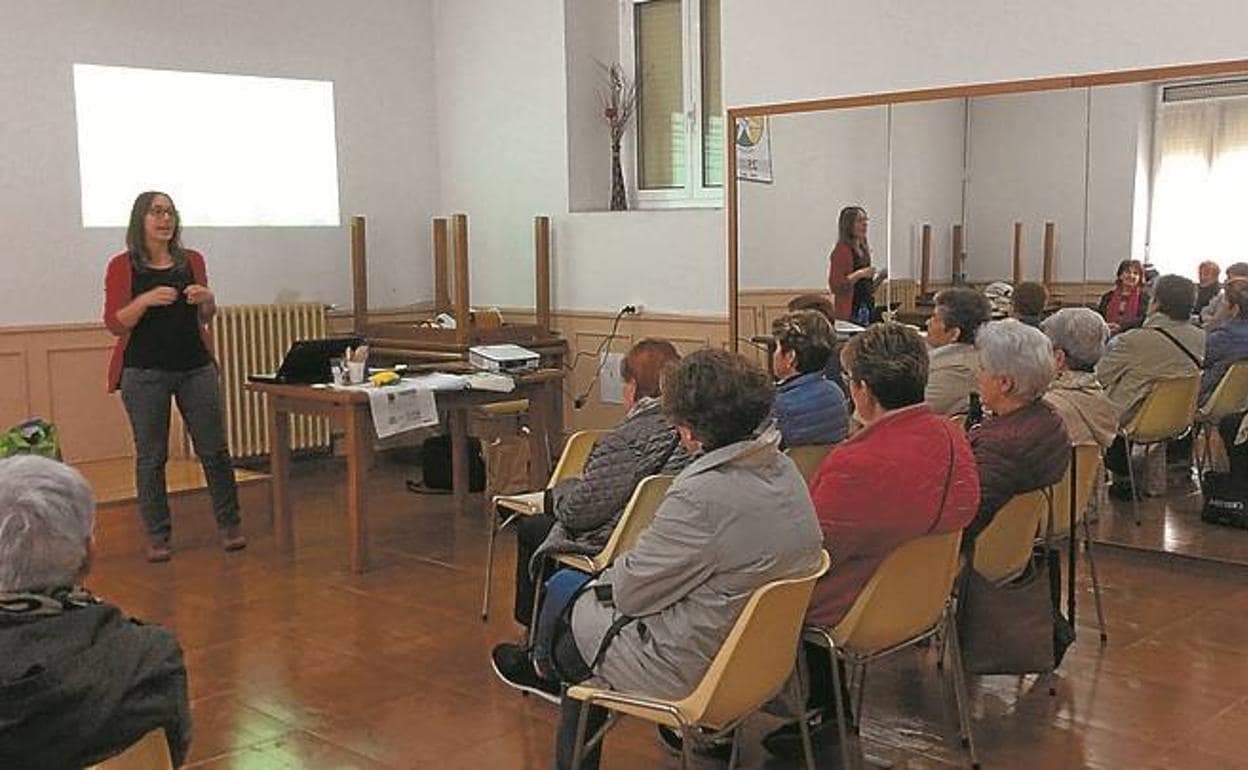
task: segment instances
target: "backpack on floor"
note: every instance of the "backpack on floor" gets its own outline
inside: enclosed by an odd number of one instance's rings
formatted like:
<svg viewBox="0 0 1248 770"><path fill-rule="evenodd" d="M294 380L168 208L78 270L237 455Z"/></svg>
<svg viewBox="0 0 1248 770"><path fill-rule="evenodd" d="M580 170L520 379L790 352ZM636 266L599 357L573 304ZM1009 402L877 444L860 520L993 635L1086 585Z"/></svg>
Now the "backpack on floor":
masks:
<svg viewBox="0 0 1248 770"><path fill-rule="evenodd" d="M1201 478L1201 485L1204 498L1204 504L1201 511L1201 519L1206 522L1244 529L1248 529L1248 479L1236 478L1232 473L1206 471Z"/></svg>
<svg viewBox="0 0 1248 770"><path fill-rule="evenodd" d="M34 454L61 461L62 456L56 427L51 423L38 418L34 418L14 426L0 436L0 459L21 454Z"/></svg>
<svg viewBox="0 0 1248 770"><path fill-rule="evenodd" d="M424 441L421 452L422 480L423 488L436 490L452 490L452 463L451 440L449 436L435 436ZM480 440L471 436L468 441L469 471L469 491L474 492L483 492L486 485L486 469Z"/></svg>

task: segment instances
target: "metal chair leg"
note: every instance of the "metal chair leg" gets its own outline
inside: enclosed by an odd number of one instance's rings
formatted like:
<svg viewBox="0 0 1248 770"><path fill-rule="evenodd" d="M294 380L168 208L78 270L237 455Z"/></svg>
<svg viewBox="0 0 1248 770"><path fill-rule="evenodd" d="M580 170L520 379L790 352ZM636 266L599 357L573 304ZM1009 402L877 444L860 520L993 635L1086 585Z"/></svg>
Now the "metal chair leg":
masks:
<svg viewBox="0 0 1248 770"><path fill-rule="evenodd" d="M955 699L959 716L960 730L963 744L968 750L973 770L979 770L980 766L975 749L969 709L967 702L968 695L966 678L955 621L951 615L947 615L945 623L949 640L955 692Z"/></svg>
<svg viewBox="0 0 1248 770"><path fill-rule="evenodd" d="M589 712L591 707L587 702L582 702L578 716L577 729L574 745L571 770L580 770L581 765L584 757L584 751L585 735L587 728Z"/></svg>
<svg viewBox="0 0 1248 770"><path fill-rule="evenodd" d="M801 739L803 752L807 770L818 770L815 761L814 752L809 725L807 720L804 716L799 722L799 732ZM739 728L734 735L734 739L740 731Z"/></svg>
<svg viewBox="0 0 1248 770"><path fill-rule="evenodd" d="M690 770L691 752L691 744L693 739L692 732L687 726L681 725L680 730L682 738L681 761L681 770Z"/></svg>
<svg viewBox="0 0 1248 770"><path fill-rule="evenodd" d="M1124 439L1126 450L1126 460L1129 477L1131 485L1131 491L1132 503L1136 526L1142 526L1142 521L1139 506L1139 499L1141 495L1141 491L1137 484L1134 472L1133 453L1132 442L1128 439Z"/></svg>
<svg viewBox="0 0 1248 770"><path fill-rule="evenodd" d="M490 535L487 548L487 558L483 594L481 617L483 621L488 619L489 602L491 594L492 582L492 576L495 548L497 535L517 518L517 514L511 514L501 522L497 524L492 520L490 524Z"/></svg>
<svg viewBox="0 0 1248 770"><path fill-rule="evenodd" d="M735 770L739 759L740 749L740 734L741 730L739 726L733 730L732 736L731 751L728 764L728 770Z"/></svg>
<svg viewBox="0 0 1248 770"><path fill-rule="evenodd" d="M867 673L867 664L863 663L858 667L860 674L856 697L854 731L857 735L861 733L863 702L865 697L865 684Z"/></svg>
<svg viewBox="0 0 1248 770"><path fill-rule="evenodd" d="M846 706L842 689L842 680L838 658L834 647L830 647L829 652L832 670L833 687L838 731L840 742L843 770L851 770L854 766L849 747L848 731L846 725Z"/></svg>
<svg viewBox="0 0 1248 770"><path fill-rule="evenodd" d="M1084 552L1088 565L1093 587L1094 600L1100 632L1100 640L1102 645L1106 644L1108 639L1102 604L1101 592L1093 554L1093 546L1086 518L1083 523L1084 533Z"/></svg>

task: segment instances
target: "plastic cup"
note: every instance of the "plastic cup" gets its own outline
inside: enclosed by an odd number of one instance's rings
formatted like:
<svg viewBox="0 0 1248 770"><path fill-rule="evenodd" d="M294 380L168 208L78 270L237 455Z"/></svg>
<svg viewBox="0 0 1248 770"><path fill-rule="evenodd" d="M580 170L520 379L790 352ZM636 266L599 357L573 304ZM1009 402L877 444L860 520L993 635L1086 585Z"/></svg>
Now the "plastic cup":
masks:
<svg viewBox="0 0 1248 770"><path fill-rule="evenodd" d="M347 365L349 380L350 384L361 384L365 381L366 369L366 364L362 361L349 361Z"/></svg>

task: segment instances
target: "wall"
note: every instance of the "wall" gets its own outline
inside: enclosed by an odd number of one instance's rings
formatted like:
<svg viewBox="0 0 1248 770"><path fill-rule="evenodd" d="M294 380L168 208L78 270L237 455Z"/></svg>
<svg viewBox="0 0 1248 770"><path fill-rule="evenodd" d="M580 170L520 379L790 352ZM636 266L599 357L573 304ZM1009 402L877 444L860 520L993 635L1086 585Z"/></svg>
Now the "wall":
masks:
<svg viewBox="0 0 1248 770"><path fill-rule="evenodd" d="M183 242L206 252L214 287L223 303L252 303L303 299L350 305L346 221L351 214L368 214L371 295L374 305L404 304L433 296L428 221L436 202L438 170L435 130L431 11L428 0L379 0L358 4L313 0L255 3L243 0L180 4L143 0L120 3L92 3L52 0L41 3L6 3L0 30L0 100L7 116L0 129L0 210L3 214L5 281L0 282L0 325L89 321L99 318L104 263L125 241L121 229L82 229L81 223L71 65L77 62L332 80L335 84L340 196L344 228L231 228L187 229ZM170 130L195 116L172 116ZM162 120L156 109L139 120Z"/></svg>
<svg viewBox="0 0 1248 770"><path fill-rule="evenodd" d="M725 103L730 107L918 88L1244 58L1242 0L1205 0L1176 16L1176 5L1168 0L1108 0L1094 4L1072 0L965 0L955 3L918 3L902 0L854 3L843 0L790 0L768 4L764 14L755 3L724 3Z"/></svg>
<svg viewBox="0 0 1248 770"><path fill-rule="evenodd" d="M623 305L641 303L649 313L726 314L726 240L723 209L569 213L570 209L588 208L595 196L605 205L608 193L601 160L585 168L569 169L570 144L583 147L594 141L593 56L565 57L565 48L573 43L601 47L617 9L612 0L582 0L574 18L565 16L565 0L498 3L485 0L434 0L438 96L438 143L441 156L442 209L469 212L473 304L532 307L534 293L532 271L532 216L543 213L552 216L554 305L562 310L614 310ZM569 121L569 102L593 98L590 113L583 105ZM576 205L570 205L569 186L575 177Z"/></svg>

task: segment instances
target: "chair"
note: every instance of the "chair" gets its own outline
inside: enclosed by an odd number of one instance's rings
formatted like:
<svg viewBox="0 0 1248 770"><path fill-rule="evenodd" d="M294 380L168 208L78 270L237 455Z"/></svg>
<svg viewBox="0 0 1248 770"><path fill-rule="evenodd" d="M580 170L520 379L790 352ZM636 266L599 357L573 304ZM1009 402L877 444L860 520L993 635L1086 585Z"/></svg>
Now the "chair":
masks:
<svg viewBox="0 0 1248 770"><path fill-rule="evenodd" d="M101 763L91 766L85 770L172 770L173 766L165 731L159 728L149 732L121 753Z"/></svg>
<svg viewBox="0 0 1248 770"><path fill-rule="evenodd" d="M1002 506L976 538L972 563L973 569L987 580L995 584L1001 584L1014 579L1024 571L1032 556L1034 544L1042 528L1049 506L1049 497L1043 489L1017 495Z"/></svg>
<svg viewBox="0 0 1248 770"><path fill-rule="evenodd" d="M832 660L833 684L842 757L841 768L852 768L846 722L846 709L851 705L844 702L839 661L849 665L851 684L862 673L857 699L859 726L867 664L940 634L944 642L939 646L941 658L949 650L961 740L969 752L973 767L979 767L971 733L966 694L966 685L952 602L960 560L961 530L915 538L898 547L884 559L840 622L831 628L807 627L803 638L828 649Z"/></svg>
<svg viewBox="0 0 1248 770"><path fill-rule="evenodd" d="M1075 598L1076 556L1079 538L1082 534L1084 550L1092 580L1095 603L1102 644L1107 641L1100 589L1092 551L1092 540L1087 519L1087 512L1102 475L1102 460L1099 446L1094 445L1072 446L1070 465L1063 479L1053 487L1053 516L1051 530L1046 524L1041 526L1058 539L1069 537L1067 603L1071 624L1075 621ZM1082 533L1075 531L1081 523Z"/></svg>
<svg viewBox="0 0 1248 770"><path fill-rule="evenodd" d="M671 475L653 475L645 478L638 484L628 502L607 543L599 553L593 556L578 554L557 554L556 561L572 568L591 573L598 573L607 568L614 560L632 547L645 529L649 526L675 477Z"/></svg>
<svg viewBox="0 0 1248 770"><path fill-rule="evenodd" d="M794 462L805 481L809 483L832 447L828 444L813 444L790 447L784 453Z"/></svg>
<svg viewBox="0 0 1248 770"><path fill-rule="evenodd" d="M818 569L801 577L774 581L755 589L697 687L681 700L669 700L581 685L569 687L564 696L585 702L578 723L572 767L577 770L585 753L601 741L620 713L680 730L683 738L682 769L688 769L692 742L709 730L712 740L732 733L733 747L728 768L735 768L739 753L739 724L782 690L793 669L802 623L815 583L829 568L830 558L824 551ZM586 742L588 706L599 705L613 713L610 720ZM802 720L803 744L808 770L816 770L806 721Z"/></svg>
<svg viewBox="0 0 1248 770"><path fill-rule="evenodd" d="M495 541L498 534L520 517L541 512L539 493L529 493L525 495L506 495L494 496L493 501L497 515L505 515L501 522L497 521L492 522L488 545L483 593L482 620L488 619ZM559 481L580 475L598 438L608 431L602 430L582 430L571 435L567 441L547 484L547 489L554 487Z"/></svg>
<svg viewBox="0 0 1248 770"><path fill-rule="evenodd" d="M1196 439L1204 432L1205 440L1202 452L1197 455L1198 470L1203 474L1210 460L1211 449L1209 433L1215 430L1221 420L1232 415L1248 411L1248 361L1240 361L1231 365L1225 372L1212 393L1205 403L1198 408L1195 421Z"/></svg>
<svg viewBox="0 0 1248 770"><path fill-rule="evenodd" d="M1127 425L1119 431L1125 442L1128 472L1131 480L1133 510L1137 527L1142 523L1139 508L1139 487L1136 482L1132 457L1132 445L1145 447L1166 442L1179 437L1192 427L1196 412L1200 381L1199 373L1186 376L1161 379L1155 382L1140 408Z"/></svg>

